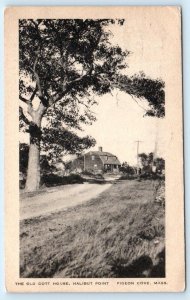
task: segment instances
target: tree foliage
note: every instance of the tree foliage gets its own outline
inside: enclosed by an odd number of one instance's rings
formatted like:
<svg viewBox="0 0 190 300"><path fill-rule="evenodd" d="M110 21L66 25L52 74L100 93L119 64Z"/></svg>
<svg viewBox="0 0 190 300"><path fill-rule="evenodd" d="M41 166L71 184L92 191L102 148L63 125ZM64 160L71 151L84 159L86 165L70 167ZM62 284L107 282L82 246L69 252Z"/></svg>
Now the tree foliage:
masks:
<svg viewBox="0 0 190 300"><path fill-rule="evenodd" d="M119 76L118 81L118 85L120 88L120 90L124 91L132 96L133 96L139 99L145 99L148 101L149 107L145 114L147 116L157 117L161 118L165 116L165 93L164 89L165 85L163 81L160 79L156 79L154 80L148 77L142 72L138 73L140 74L136 74L131 77L128 77L124 75Z"/></svg>
<svg viewBox="0 0 190 300"><path fill-rule="evenodd" d="M120 171L124 173L125 174L134 175L135 173L135 168L131 166L126 162L123 162L120 168Z"/></svg>
<svg viewBox="0 0 190 300"><path fill-rule="evenodd" d="M32 105L37 96L45 110L44 114L54 128L53 122L58 121L67 126L79 128L81 123L92 123L95 119L90 109L96 102L92 95L101 95L108 93L117 88L131 95L140 99L144 98L148 101L150 108L146 114L150 116L164 117L164 106L165 98L163 81L159 79L154 80L145 76L142 72L131 77L122 74L121 71L127 67L126 58L129 54L128 50L123 51L118 45L114 46L110 44L109 40L110 36L109 25L115 23L123 25L124 20L115 20L105 19L97 20L67 19L65 20L41 19L39 20L20 20L19 29L19 60L20 80L19 85L20 99L29 105ZM20 114L22 121L24 120L23 114Z"/></svg>
<svg viewBox="0 0 190 300"><path fill-rule="evenodd" d="M56 127L54 128L44 128L42 132L42 147L41 145L42 150L46 152L47 154L49 159L51 159L55 160L62 156L64 154L73 154L80 153L84 150L90 148L94 146L96 142L93 138L89 136L81 137L71 131L66 130L63 128Z"/></svg>
<svg viewBox="0 0 190 300"><path fill-rule="evenodd" d="M141 161L142 171L144 173L151 173L152 171L152 170L153 165L156 169L156 172L161 174L165 169L165 160L163 158L159 157L154 158L154 156L153 152L148 153L150 154L142 153L139 154L140 163Z"/></svg>
<svg viewBox="0 0 190 300"><path fill-rule="evenodd" d="M109 42L109 32L104 29L110 24L114 22L113 20L44 20L20 20L20 30L19 34L20 40L19 47L20 45L20 85L19 87L21 95L27 95L31 97L34 93L38 96L45 107L51 106L62 99L62 108L73 101L85 105L85 103L80 103L81 98L89 97L91 92L101 95L111 91L112 87L112 80L120 70L126 67L124 59L128 54L127 50L123 52L119 46L111 46ZM31 82L31 84L26 84L25 78ZM91 104L92 100L88 98L87 104Z"/></svg>
<svg viewBox="0 0 190 300"><path fill-rule="evenodd" d="M126 67L125 59L128 55L128 51L122 51L119 46L112 46L109 42L109 38L110 32L105 30L109 24L117 23L119 26L123 24L123 20L83 20L79 19L73 20L46 20L20 20L19 29L19 50L20 48L19 61L20 78L19 85L19 98L28 105L28 112L31 113L34 108L34 103L38 98L39 102L38 110L42 106L43 116L46 120L46 128L40 129L39 134L42 135L42 148L50 149L54 145L55 151L60 151L65 145L65 150L70 152L83 150L85 145L88 148L94 145L94 140L90 137L78 138L76 134L67 131L70 129L77 129L81 130L81 124L92 124L96 119L90 108L95 104L94 95L101 95L110 92L113 88L113 81L120 70ZM33 138L31 142L36 142L36 136L38 132L38 128L26 115L20 106L20 128L25 128ZM68 134L73 143L73 146L68 146ZM53 138L54 142L50 142Z"/></svg>

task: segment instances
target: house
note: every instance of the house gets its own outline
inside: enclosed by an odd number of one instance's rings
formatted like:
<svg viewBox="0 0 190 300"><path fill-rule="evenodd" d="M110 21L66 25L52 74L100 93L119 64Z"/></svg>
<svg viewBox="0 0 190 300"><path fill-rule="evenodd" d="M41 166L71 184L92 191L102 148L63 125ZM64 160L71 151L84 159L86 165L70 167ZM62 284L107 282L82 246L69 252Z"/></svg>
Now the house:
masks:
<svg viewBox="0 0 190 300"><path fill-rule="evenodd" d="M105 173L103 172L118 173L119 171L119 167L122 165L116 155L106 152L103 151L102 147L99 147L98 151L89 151L89 152L85 154L80 156L73 161L71 165L71 171L81 172L83 171L87 171L93 173Z"/></svg>

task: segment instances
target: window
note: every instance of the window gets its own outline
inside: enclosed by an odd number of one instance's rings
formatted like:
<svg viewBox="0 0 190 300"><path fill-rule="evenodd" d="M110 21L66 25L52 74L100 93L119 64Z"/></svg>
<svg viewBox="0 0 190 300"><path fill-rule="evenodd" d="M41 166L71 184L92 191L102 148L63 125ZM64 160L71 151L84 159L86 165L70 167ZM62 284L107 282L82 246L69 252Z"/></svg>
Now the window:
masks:
<svg viewBox="0 0 190 300"><path fill-rule="evenodd" d="M93 154L92 156L92 160L95 160L95 156Z"/></svg>

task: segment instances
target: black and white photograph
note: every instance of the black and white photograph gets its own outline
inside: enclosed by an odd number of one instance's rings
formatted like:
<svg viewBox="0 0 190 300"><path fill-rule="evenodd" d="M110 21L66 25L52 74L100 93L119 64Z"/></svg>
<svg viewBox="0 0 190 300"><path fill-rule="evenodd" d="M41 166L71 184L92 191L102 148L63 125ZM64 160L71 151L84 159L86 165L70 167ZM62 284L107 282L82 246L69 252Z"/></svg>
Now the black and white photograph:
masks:
<svg viewBox="0 0 190 300"><path fill-rule="evenodd" d="M19 254L18 265L19 279L38 279L75 280L72 285L85 285L85 280L94 279L106 280L117 279L118 285L124 281L126 285L133 281L153 279L152 284L167 285L167 236L166 232L167 208L166 188L171 189L171 179L170 175L172 162L168 159L171 148L178 151L175 145L177 136L172 129L172 122L167 118L171 112L175 115L175 98L172 112L171 108L171 96L168 92L172 86L175 96L175 85L171 86L167 76L173 77L169 72L179 54L172 55L174 44L170 44L168 25L172 16L164 19L169 11L165 8L141 8L131 9L121 17L122 13L113 13L113 17L107 17L98 10L97 17L80 16L76 17L55 17L49 13L46 17L19 17L17 30L18 44L18 72L17 81L18 89L19 145L17 149L18 164L19 214ZM177 8L172 13L179 16L180 12ZM64 281L63 285L71 285L70 282ZM175 71L173 76L175 84Z"/></svg>

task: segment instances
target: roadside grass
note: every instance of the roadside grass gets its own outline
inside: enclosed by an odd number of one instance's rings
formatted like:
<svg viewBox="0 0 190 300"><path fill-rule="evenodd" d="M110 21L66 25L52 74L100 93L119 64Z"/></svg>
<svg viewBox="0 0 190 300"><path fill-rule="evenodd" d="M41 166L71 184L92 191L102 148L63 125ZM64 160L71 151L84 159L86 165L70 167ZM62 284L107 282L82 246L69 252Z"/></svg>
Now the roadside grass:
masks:
<svg viewBox="0 0 190 300"><path fill-rule="evenodd" d="M118 181L96 198L91 200L84 204L46 216L24 220L20 222L20 277L27 278L49 278L53 277L62 278L67 277L71 278L134 277L164 277L165 264L164 255L164 242L165 227L164 207L154 201L158 183L147 180L139 182L137 181Z"/></svg>

